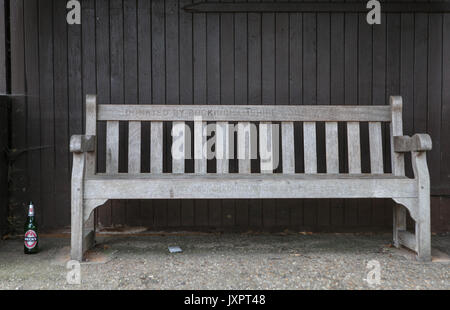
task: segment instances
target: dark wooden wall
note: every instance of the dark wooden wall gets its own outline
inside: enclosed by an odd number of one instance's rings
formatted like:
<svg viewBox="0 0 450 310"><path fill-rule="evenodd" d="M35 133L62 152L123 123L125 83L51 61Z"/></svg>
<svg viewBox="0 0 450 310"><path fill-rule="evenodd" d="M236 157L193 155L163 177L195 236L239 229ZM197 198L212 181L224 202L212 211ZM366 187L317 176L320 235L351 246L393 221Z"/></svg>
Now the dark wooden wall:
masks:
<svg viewBox="0 0 450 310"><path fill-rule="evenodd" d="M71 159L68 150L69 137L84 131L83 97L90 93L96 93L100 103L179 104L264 104L387 105L389 95L402 95L404 99L404 133L426 132L432 135L434 146L429 156L432 185L432 224L434 232L450 230L450 189L450 14L382 14L382 25L368 26L365 14L349 13L235 13L187 13L180 8L193 2L189 0L82 0L82 25L67 26L65 0L12 0L11 4L12 42L12 92L27 94L14 100L12 117L13 147L31 149L15 161L11 202L11 213L22 211L29 198L36 202L40 224L45 228L66 227L70 218L69 192ZM244 229L366 230L391 227L392 202L387 200L272 200L210 201L112 201L99 209L97 216L100 226L141 225L157 229ZM99 144L99 170L105 170L104 144ZM143 144L143 169L148 170L149 144ZM324 169L324 141L319 143L319 171ZM126 148L120 151L120 169L126 169ZM99 124L99 141L105 140L105 124ZM121 124L120 141L126 141L126 124ZM147 135L150 127L146 123L142 132ZM319 127L319 137L324 136L324 127ZM346 163L343 159L340 164L345 169ZM385 152L389 161L389 151L387 147Z"/></svg>
<svg viewBox="0 0 450 310"><path fill-rule="evenodd" d="M8 162L6 154L7 154L9 139L9 99L7 95L8 91L8 86L7 63L8 56L7 45L7 37L6 32L7 17L9 14L5 11L7 8L4 0L0 0L0 238L7 230L8 202Z"/></svg>

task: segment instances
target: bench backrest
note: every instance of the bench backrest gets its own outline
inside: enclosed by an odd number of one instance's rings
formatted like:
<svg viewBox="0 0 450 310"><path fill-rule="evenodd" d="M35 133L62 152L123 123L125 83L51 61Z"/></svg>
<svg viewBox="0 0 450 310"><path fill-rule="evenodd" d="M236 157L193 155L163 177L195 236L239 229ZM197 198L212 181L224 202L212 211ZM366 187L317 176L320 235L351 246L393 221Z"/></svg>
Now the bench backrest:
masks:
<svg viewBox="0 0 450 310"><path fill-rule="evenodd" d="M282 168L282 173L289 174L295 173L295 154L299 148L303 148L303 157L304 173L312 174L317 173L317 123L325 122L325 147L326 173L339 173L339 152L338 123L345 123L346 132L345 136L347 148L346 153L349 174L361 174L361 146L360 123L367 122L370 154L370 174L384 174L382 128L384 123L390 123L391 157L392 174L404 175L403 155L392 151L392 137L402 135L402 97L391 97L389 106L273 106L181 105L130 105L96 104L96 96L88 95L86 102L86 135L96 135L97 121L106 121L106 173L115 174L119 172L119 122L124 121L128 122L128 173L141 173L141 122L151 122L150 137L150 173L163 173L164 143L163 122L171 122L173 128L179 128L176 134L183 142L180 148L188 154L193 150L195 156L194 173L207 173L207 160L202 153L206 139L205 134L207 125L220 130L215 131L215 152L225 155L227 149L234 153L232 132L228 129L232 126L237 130L237 156L239 160L238 173L251 173L251 150L258 148L260 155L264 152L280 152L279 161ZM185 173L185 159L173 156L171 173ZM216 161L216 173L229 173L228 157L220 156ZM273 173L276 164L272 158L267 161L261 155L260 172ZM299 121L303 130L303 145L294 145L294 125ZM87 174L95 173L96 154L88 154ZM193 142L185 138L189 135L184 128L185 122L193 122ZM258 127L257 139L252 140L251 135L255 135L251 129L253 123Z"/></svg>

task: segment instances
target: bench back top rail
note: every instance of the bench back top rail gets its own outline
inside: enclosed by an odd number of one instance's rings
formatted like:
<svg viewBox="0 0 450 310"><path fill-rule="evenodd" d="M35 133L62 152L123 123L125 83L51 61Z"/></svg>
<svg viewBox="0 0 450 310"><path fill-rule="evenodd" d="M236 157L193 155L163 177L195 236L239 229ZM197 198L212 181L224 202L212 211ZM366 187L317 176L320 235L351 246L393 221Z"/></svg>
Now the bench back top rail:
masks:
<svg viewBox="0 0 450 310"><path fill-rule="evenodd" d="M86 134L95 135L96 121L106 121L106 174L119 174L119 122L128 121L128 173L137 174L141 173L141 144L143 137L141 133L141 122L151 122L150 133L150 173L163 174L164 149L169 149L163 145L164 137L164 122L172 122L172 135L182 142L177 144L178 156L172 156L172 173L185 173L185 161L192 148L194 156L194 173L207 174L207 160L202 154L207 137L207 125L213 122L215 127L216 174L229 173L229 158L238 158L238 173L247 174L252 172L251 166L252 150L257 148L261 173L272 173L281 164L283 174L296 174L296 153L303 147L303 174L318 174L318 130L317 122L325 122L325 151L326 173L333 174L341 173L339 166L339 149L340 141L338 131L338 123L345 122L346 155L348 174L361 174L361 122L368 123L370 174L384 174L382 127L384 123L390 123L390 138L402 134L402 103L400 97L391 97L390 106L282 106L174 105L129 105L97 104L94 96L88 96L86 103ZM402 153L394 153L391 146L391 156L393 175L404 175L404 161ZM303 145L295 145L294 140L295 133L294 126L298 122L302 122L303 138ZM87 166L88 174L95 174L95 157L91 153ZM188 139L190 134L186 130L185 122L193 122L193 142ZM256 137L252 137L251 125L256 125ZM237 141L237 150L233 148L235 134ZM268 153L273 155L267 158L263 155Z"/></svg>
<svg viewBox="0 0 450 310"><path fill-rule="evenodd" d="M357 122L367 122L371 121L380 122L391 122L391 108L387 106L304 106L282 105L253 106L251 105L240 106L232 105L124 105L102 104L98 106L98 120L103 121L192 121L196 118L200 118L204 121L228 122L241 121L270 121L274 122L281 121L303 121L318 122L323 121L346 122L352 121Z"/></svg>

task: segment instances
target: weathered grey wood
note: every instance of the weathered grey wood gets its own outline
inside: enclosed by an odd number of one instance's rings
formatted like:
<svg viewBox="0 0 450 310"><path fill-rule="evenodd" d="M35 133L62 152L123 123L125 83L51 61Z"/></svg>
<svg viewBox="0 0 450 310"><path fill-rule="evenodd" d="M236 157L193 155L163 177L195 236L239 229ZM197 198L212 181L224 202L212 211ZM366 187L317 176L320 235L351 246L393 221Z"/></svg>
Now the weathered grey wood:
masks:
<svg viewBox="0 0 450 310"><path fill-rule="evenodd" d="M87 135L94 136L94 140L96 140L97 132L96 127L97 129L97 104L95 95L86 95L86 129L85 134ZM95 148L93 152L86 154L86 174L96 174L96 164L97 160L96 149L96 141L94 141Z"/></svg>
<svg viewBox="0 0 450 310"><path fill-rule="evenodd" d="M73 162L71 186L71 259L76 260L81 262L83 258L83 209L84 190L86 157L86 153L74 153L73 158Z"/></svg>
<svg viewBox="0 0 450 310"><path fill-rule="evenodd" d="M282 165L284 174L291 174L295 173L295 157L294 134L294 127L293 122L282 122Z"/></svg>
<svg viewBox="0 0 450 310"><path fill-rule="evenodd" d="M231 105L111 105L108 104L104 105L98 105L98 120L156 121L193 121L195 117L201 117L203 121L307 121L311 122L322 121L376 121L389 122L391 119L391 111L389 107L385 106L318 106L270 105L261 106L255 105L229 106Z"/></svg>
<svg viewBox="0 0 450 310"><path fill-rule="evenodd" d="M383 163L383 146L382 139L381 122L369 122L369 137L370 157L371 173L376 174L380 174L384 172Z"/></svg>
<svg viewBox="0 0 450 310"><path fill-rule="evenodd" d="M72 137L70 146L74 156L74 165L72 177L72 258L81 260L84 252L94 243L93 210L109 199L234 199L347 198L391 198L399 204L394 209L394 242L395 246L404 245L417 251L419 260L431 260L430 227L430 184L425 152L431 149L431 139L427 134L421 134L407 137L402 134L401 97L391 97L391 107L337 106L179 106L132 106L108 105L98 106L98 119L107 120L106 173L87 173L88 165L87 157L95 153L95 117L96 110L95 97L87 97L87 122L86 131L93 134ZM207 174L205 149L207 121L217 121L216 137L217 174ZM145 120L151 120L151 173L140 173L141 123ZM119 120L129 121L129 164L127 173L118 173ZM303 121L305 174L295 174L295 153L293 121ZM360 124L363 120L369 122L371 173L361 175ZM383 174L383 155L381 132L381 121L391 121L392 174ZM327 174L317 174L316 121L325 121L326 156ZM349 174L339 174L338 121L347 121L347 130ZM163 175L163 121L173 121L172 136L172 173ZM188 137L184 121L196 115L202 118L194 118L194 138L195 174L185 173L185 162ZM231 145L230 126L227 121L237 121L239 174L228 174L228 167ZM261 163L261 173L251 173L252 144L257 145L250 121L259 123L259 140ZM278 163L278 125L271 122L280 120L282 125L283 174L272 174ZM404 152L411 152L415 179L404 177ZM416 235L406 232L406 208L416 222Z"/></svg>
<svg viewBox="0 0 450 310"><path fill-rule="evenodd" d="M417 251L416 242L416 238L415 234L412 233L407 231L401 230L398 232L399 243L404 246L414 251Z"/></svg>
<svg viewBox="0 0 450 310"><path fill-rule="evenodd" d="M403 153L395 152L394 143L394 136L403 136L402 111L402 98L397 96L390 96L391 118L390 128L391 158L391 168L394 175L400 176L405 174L404 157ZM400 245L398 239L398 231L402 230L406 230L406 212L405 208L399 205L395 205L393 208L393 240L394 246L399 247Z"/></svg>
<svg viewBox="0 0 450 310"><path fill-rule="evenodd" d="M118 169L119 161L118 157L119 153L119 121L107 121L107 127L106 131L107 135L106 144L107 142L106 149L106 172L111 174L118 173Z"/></svg>
<svg viewBox="0 0 450 310"><path fill-rule="evenodd" d="M218 174L225 173L229 173L229 163L230 153L229 155L230 147L230 138L229 134L230 134L229 124L226 122L217 122L216 125L216 170Z"/></svg>
<svg viewBox="0 0 450 310"><path fill-rule="evenodd" d="M252 136L250 124L249 122L240 122L237 126L237 140L238 138L237 145L238 151L239 169L239 173L251 173L251 142Z"/></svg>
<svg viewBox="0 0 450 310"><path fill-rule="evenodd" d="M90 152L94 152L95 150L95 142L96 144L95 136L79 135L74 135L71 137L70 144L70 152L77 153Z"/></svg>
<svg viewBox="0 0 450 310"><path fill-rule="evenodd" d="M304 161L305 173L309 174L313 174L317 173L317 158L316 135L316 126L315 122L303 122L304 148Z"/></svg>
<svg viewBox="0 0 450 310"><path fill-rule="evenodd" d="M354 174L361 174L361 157L360 134L360 126L359 122L347 122L347 134L348 156L348 161L349 173Z"/></svg>
<svg viewBox="0 0 450 310"><path fill-rule="evenodd" d="M150 173L163 173L163 122L151 122L151 140L150 144L151 149L150 151L151 155L150 162Z"/></svg>
<svg viewBox="0 0 450 310"><path fill-rule="evenodd" d="M394 152L407 152L418 151L416 152L424 151L428 151L432 149L432 142L431 137L427 134L416 134L412 137L406 136L394 136Z"/></svg>
<svg viewBox="0 0 450 310"><path fill-rule="evenodd" d="M172 145L172 173L185 173L185 155L186 147L185 143L186 141L186 137L185 122L173 122L172 134L173 138L178 137L180 144L176 149ZM174 157L177 152L179 158Z"/></svg>
<svg viewBox="0 0 450 310"><path fill-rule="evenodd" d="M339 173L339 159L338 136L338 129L337 122L326 122L325 127L326 149L326 163L327 173Z"/></svg>
<svg viewBox="0 0 450 310"><path fill-rule="evenodd" d="M170 175L157 175L147 174L148 177L124 175L124 177L116 176L95 176L86 180L85 191L85 198L92 199L106 198L111 199L117 199L125 197L129 199L243 199L284 198L360 198L417 197L417 190L416 183L413 179L388 177L384 178L359 177L344 178L338 175L332 176L315 174L315 175L249 174L195 175L190 174Z"/></svg>
<svg viewBox="0 0 450 310"><path fill-rule="evenodd" d="M207 159L205 151L206 143L206 122L196 120L194 123L194 169L196 173L201 173L205 174L207 171Z"/></svg>
<svg viewBox="0 0 450 310"><path fill-rule="evenodd" d="M141 122L129 122L129 128L128 151L128 173L141 173Z"/></svg>
<svg viewBox="0 0 450 310"><path fill-rule="evenodd" d="M259 125L259 143L260 151L259 149L260 157L260 167L261 173L273 173L273 171L276 167L274 165L275 156L273 131L273 124L266 122L261 122Z"/></svg>
<svg viewBox="0 0 450 310"><path fill-rule="evenodd" d="M417 152L413 151L411 156L415 179L417 183L418 196L417 200L418 210L418 219L415 224L416 245L417 249L418 259L422 261L431 261L431 234L430 211L430 178L426 158L426 152Z"/></svg>

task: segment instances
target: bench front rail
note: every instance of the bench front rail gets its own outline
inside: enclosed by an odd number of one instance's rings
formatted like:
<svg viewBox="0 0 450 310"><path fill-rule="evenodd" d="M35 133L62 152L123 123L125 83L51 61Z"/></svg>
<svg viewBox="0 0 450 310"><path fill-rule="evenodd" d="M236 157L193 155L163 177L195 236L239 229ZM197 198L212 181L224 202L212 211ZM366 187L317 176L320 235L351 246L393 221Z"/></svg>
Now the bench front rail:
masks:
<svg viewBox="0 0 450 310"><path fill-rule="evenodd" d="M394 207L393 239L395 247L405 246L417 252L419 260L431 260L430 223L430 184L425 151L431 150L431 138L426 134L417 134L412 137L403 136L402 123L402 97L391 97L389 106L257 106L127 105L97 104L95 96L88 95L86 102L86 134L72 137L70 147L74 157L72 177L72 214L71 258L81 261L85 252L94 243L95 233L93 210L110 199L242 199L287 198L391 198L399 204ZM141 173L141 124L144 120L151 122L150 135L150 173ZM106 173L97 173L97 121L106 121ZM128 171L119 173L119 122L128 121ZM325 151L326 173L317 173L317 122L325 122ZM163 171L164 149L164 122L171 122L173 140L172 167L170 172ZM370 173L362 173L360 123L368 122L370 161ZM345 123L346 132L348 172L342 173L339 168L339 154L338 123ZM382 127L385 122L390 124L391 173L384 172ZM211 124L215 134L216 172L207 174L207 136L211 136ZM414 178L406 178L404 156L405 152L410 152L414 171ZM294 145L294 125L301 121L303 132L303 145ZM194 173L185 173L185 162L192 147L194 155ZM251 168L252 150L257 149L260 160L260 169L255 173ZM296 172L295 153L303 150L303 172ZM406 231L406 209L415 221L415 233ZM238 159L238 173L230 173L228 160L236 154ZM193 122L193 142L189 140L190 134L185 122ZM237 149L233 149L234 130L236 131ZM251 130L253 124L258 127L256 132Z"/></svg>

